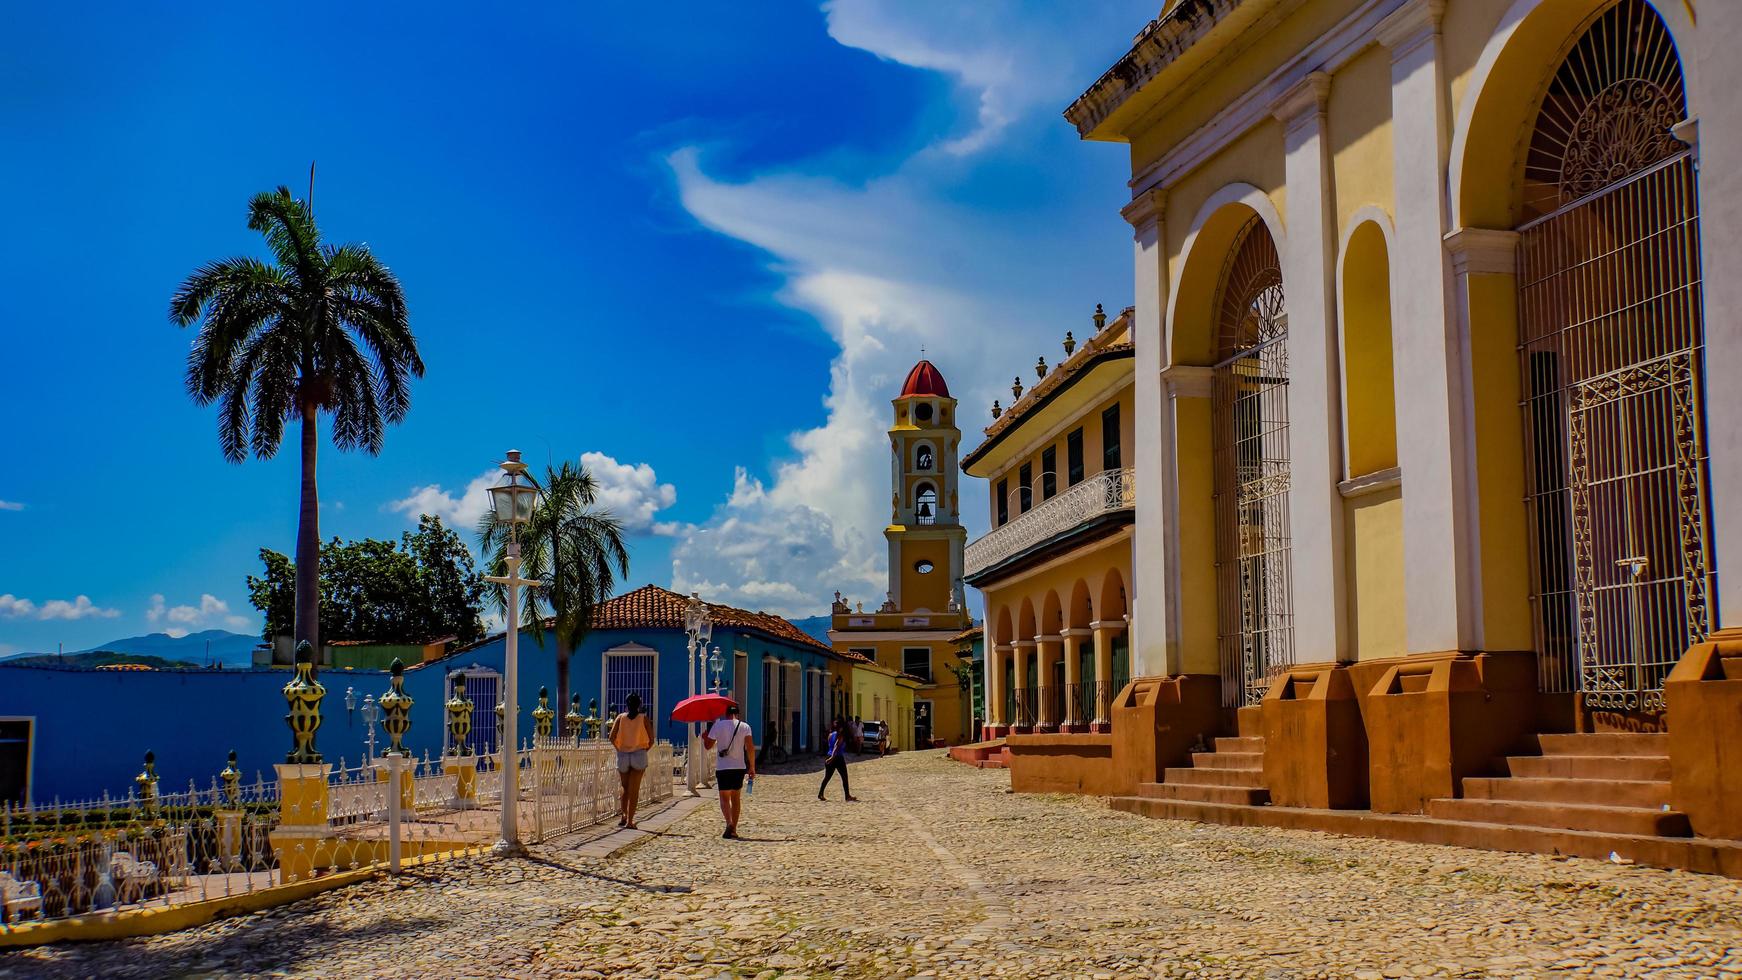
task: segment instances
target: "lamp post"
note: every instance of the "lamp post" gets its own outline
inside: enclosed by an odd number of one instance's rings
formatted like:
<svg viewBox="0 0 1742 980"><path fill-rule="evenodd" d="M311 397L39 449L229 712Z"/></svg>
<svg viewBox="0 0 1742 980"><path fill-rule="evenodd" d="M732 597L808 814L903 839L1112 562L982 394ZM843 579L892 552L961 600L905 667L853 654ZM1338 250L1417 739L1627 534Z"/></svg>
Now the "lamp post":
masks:
<svg viewBox="0 0 1742 980"><path fill-rule="evenodd" d="M366 730L367 761L372 762L375 753L376 723L380 716L381 710L377 705L372 694L364 697L360 710L360 714L365 722ZM347 703L351 698L348 694Z"/></svg>
<svg viewBox="0 0 1742 980"><path fill-rule="evenodd" d="M519 525L525 523L531 516L537 491L525 477L526 469L518 450L510 450L500 466L505 475L501 483L489 489L495 520L508 526L509 536L505 559L506 576L487 576L485 581L506 586L506 624L504 670L504 715L500 736L501 836L493 849L497 855L514 855L523 852L517 830L518 762L516 727L517 712L517 644L519 628L519 588L538 583L520 577L520 552L517 534Z"/></svg>
<svg viewBox="0 0 1742 980"><path fill-rule="evenodd" d="M698 693L697 673L703 652L711 638L712 624L708 606L693 592L684 610L684 628L688 638L688 695L692 697ZM686 753L686 788L692 796L698 795L695 774L699 744L694 725L690 725Z"/></svg>
<svg viewBox="0 0 1742 980"><path fill-rule="evenodd" d="M713 682L712 689L714 694L720 694L722 690L721 676L723 664L722 655L719 647L715 644L708 659L708 664L713 676Z"/></svg>

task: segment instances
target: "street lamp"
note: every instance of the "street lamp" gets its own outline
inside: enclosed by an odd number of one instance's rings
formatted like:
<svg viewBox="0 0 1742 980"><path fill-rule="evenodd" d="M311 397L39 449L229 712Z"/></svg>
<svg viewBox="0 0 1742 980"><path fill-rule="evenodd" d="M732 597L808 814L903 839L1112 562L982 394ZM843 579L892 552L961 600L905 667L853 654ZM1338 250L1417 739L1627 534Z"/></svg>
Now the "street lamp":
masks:
<svg viewBox="0 0 1742 980"><path fill-rule="evenodd" d="M381 714L381 710L376 703L373 695L365 695L360 711L366 727L367 760L372 762L375 752L376 730L376 723ZM351 698L348 694L347 704Z"/></svg>
<svg viewBox="0 0 1742 980"><path fill-rule="evenodd" d="M499 525L507 525L509 536L505 557L506 576L487 576L485 581L506 586L506 622L504 672L504 716L500 736L501 758L501 836L493 851L499 855L515 855L523 851L517 832L518 762L516 723L518 710L517 693L517 644L519 628L519 587L538 584L520 577L520 551L517 527L530 519L538 491L525 476L527 467L520 459L519 450L510 450L500 466L505 475L501 483L489 489L495 519Z"/></svg>
<svg viewBox="0 0 1742 980"><path fill-rule="evenodd" d="M713 675L713 690L714 694L720 694L722 689L721 676L723 664L722 655L719 647L715 644L708 659L708 663Z"/></svg>
<svg viewBox="0 0 1742 980"><path fill-rule="evenodd" d="M683 618L684 628L688 638L688 695L692 697L698 693L697 673L702 654L711 638L712 632L711 614L706 604L700 599L699 594L692 592L685 609ZM695 775L698 756L699 741L693 724L689 728L686 761L686 787L692 796L698 795Z"/></svg>

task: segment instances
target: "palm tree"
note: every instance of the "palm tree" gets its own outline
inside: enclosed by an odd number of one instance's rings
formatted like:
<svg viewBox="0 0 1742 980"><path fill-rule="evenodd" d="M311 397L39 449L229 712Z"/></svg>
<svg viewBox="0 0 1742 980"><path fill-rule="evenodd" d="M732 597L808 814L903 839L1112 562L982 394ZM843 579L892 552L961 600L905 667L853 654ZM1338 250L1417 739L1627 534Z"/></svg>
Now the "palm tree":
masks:
<svg viewBox="0 0 1742 980"><path fill-rule="evenodd" d="M170 321L183 328L204 320L189 352L185 383L190 397L199 405L219 402L219 442L227 460L239 463L251 452L262 460L276 455L288 420L301 422L301 493L295 561L294 639L319 648L319 537L316 468L319 413L332 415L332 440L338 448L380 453L386 424L401 422L409 407L409 381L424 371L409 321L399 280L363 244L323 245L309 206L282 187L250 200L247 226L263 235L274 262L239 256L203 265L183 282L170 303Z"/></svg>
<svg viewBox="0 0 1742 980"><path fill-rule="evenodd" d="M556 649L557 705L569 704L569 663L575 649L589 628L595 606L612 596L619 578L628 576L628 555L623 542L621 523L606 510L596 507L598 485L589 471L566 460L559 468L547 468L546 478L540 486L531 518L518 529L522 560L521 576L540 583L525 590L521 620L531 628L542 645L542 609L549 609ZM493 575L505 575L509 526L488 511L480 523L481 550L488 553ZM496 607L505 609L505 590L500 586L493 586Z"/></svg>

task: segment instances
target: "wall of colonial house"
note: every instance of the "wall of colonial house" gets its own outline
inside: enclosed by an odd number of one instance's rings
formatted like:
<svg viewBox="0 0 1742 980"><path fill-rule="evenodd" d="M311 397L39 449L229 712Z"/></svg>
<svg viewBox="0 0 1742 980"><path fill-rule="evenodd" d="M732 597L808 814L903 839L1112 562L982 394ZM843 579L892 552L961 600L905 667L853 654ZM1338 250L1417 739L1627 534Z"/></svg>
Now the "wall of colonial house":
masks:
<svg viewBox="0 0 1742 980"><path fill-rule="evenodd" d="M1117 392L1097 402L1023 456L1012 459L1008 465L988 476L989 526L998 528L998 485L1008 480L1008 519L1013 522L1024 513L1020 508L1019 479L1022 465L1030 465L1032 474L1032 510L1051 498L1042 496L1043 455L1050 448L1055 455L1057 480L1055 496L1068 489L1068 437L1079 427L1083 430L1084 480L1104 471L1106 441L1102 421L1104 412L1115 405L1119 407L1119 441L1122 457L1122 468L1130 466L1136 437L1134 387L1127 385ZM1016 434L1005 437L1022 443L1033 437Z"/></svg>

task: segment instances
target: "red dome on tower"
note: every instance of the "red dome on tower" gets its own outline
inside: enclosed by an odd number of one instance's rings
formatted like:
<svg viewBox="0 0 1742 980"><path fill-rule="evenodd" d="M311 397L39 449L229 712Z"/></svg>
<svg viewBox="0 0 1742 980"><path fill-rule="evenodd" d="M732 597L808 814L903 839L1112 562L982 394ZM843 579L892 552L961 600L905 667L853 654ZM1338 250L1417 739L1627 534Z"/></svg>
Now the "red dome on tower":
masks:
<svg viewBox="0 0 1742 980"><path fill-rule="evenodd" d="M943 376L931 362L922 359L912 369L907 377L899 397L926 396L949 398L950 394Z"/></svg>

